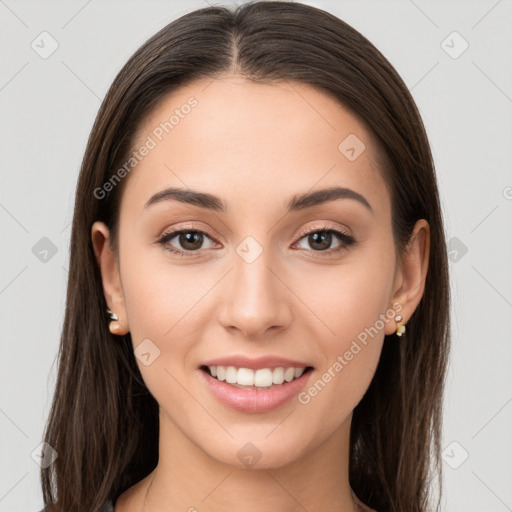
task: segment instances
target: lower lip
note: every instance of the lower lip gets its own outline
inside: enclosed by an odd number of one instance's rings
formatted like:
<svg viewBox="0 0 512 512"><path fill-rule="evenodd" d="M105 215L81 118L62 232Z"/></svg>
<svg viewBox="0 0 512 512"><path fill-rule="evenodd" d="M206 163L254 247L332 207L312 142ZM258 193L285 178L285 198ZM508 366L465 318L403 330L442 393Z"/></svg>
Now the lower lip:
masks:
<svg viewBox="0 0 512 512"><path fill-rule="evenodd" d="M274 388L266 389L245 389L235 387L223 381L219 381L204 370L200 369L202 377L215 397L222 403L227 406L243 412L254 413L260 413L272 410L282 405L298 394L305 385L312 371L310 370L304 373L298 378L290 382L286 382Z"/></svg>

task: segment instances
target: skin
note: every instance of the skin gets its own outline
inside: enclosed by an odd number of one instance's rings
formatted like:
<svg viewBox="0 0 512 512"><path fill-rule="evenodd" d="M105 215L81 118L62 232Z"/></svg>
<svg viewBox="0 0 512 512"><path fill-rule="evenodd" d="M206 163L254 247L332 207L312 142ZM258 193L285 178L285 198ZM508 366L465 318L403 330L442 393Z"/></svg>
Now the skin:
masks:
<svg viewBox="0 0 512 512"><path fill-rule="evenodd" d="M368 388L377 367L385 334L394 334L398 323L388 317L376 336L305 406L295 398L270 412L254 414L235 411L219 403L199 377L199 366L208 359L235 354L256 357L267 354L295 359L314 367L306 387L318 380L361 333L397 302L405 324L423 296L429 249L429 226L423 219L416 224L408 249L399 261L396 257L392 232L390 194L378 168L378 151L373 137L356 117L329 96L307 85L295 83L254 84L237 75L225 75L217 79L192 83L165 97L139 126L138 139L143 140L192 95L199 103L126 177L121 204L118 259L111 250L108 227L96 221L91 233L109 308L119 316L119 334L130 331L134 349L147 337L159 348L160 354L148 367L137 361L145 383L160 405L159 463L155 471L118 498L115 512L142 511L146 492L153 478L144 511L230 511L257 512L263 503L283 512L302 510L361 510L352 499L348 478L349 433L353 410ZM224 214L171 200L143 208L152 195L168 187L183 187L214 194L224 201L229 208ZM347 187L365 196L373 212L354 199L338 199L299 212L285 213L287 203L295 195L333 186ZM154 240L171 227L194 228L208 233L194 256L182 257L169 253ZM357 242L325 257L300 230L318 233L332 225L351 234ZM349 161L337 147L352 132L367 146L355 161ZM264 252L250 265L235 250L247 236L254 236ZM262 457L253 468L245 467L236 454L248 442L254 443ZM177 235L166 245L186 251ZM344 245L334 236L327 250Z"/></svg>

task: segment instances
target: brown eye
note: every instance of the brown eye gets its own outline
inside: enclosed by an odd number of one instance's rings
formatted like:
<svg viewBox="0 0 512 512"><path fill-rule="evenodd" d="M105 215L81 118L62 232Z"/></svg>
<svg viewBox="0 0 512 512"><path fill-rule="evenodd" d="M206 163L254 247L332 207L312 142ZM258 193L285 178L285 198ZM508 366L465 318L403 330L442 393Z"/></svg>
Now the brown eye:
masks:
<svg viewBox="0 0 512 512"><path fill-rule="evenodd" d="M187 250L196 250L200 249L203 242L203 234L199 232L195 232L189 231L191 232L182 232L177 235L179 243L181 247Z"/></svg>
<svg viewBox="0 0 512 512"><path fill-rule="evenodd" d="M180 230L174 230L163 235L157 242L165 248L165 249L172 253L178 254L182 256L191 256L196 255L197 252L205 248L203 245L206 240L211 242L212 246L206 248L207 250L213 246L213 241L209 235L200 230L184 229ZM174 241L172 245L170 241Z"/></svg>
<svg viewBox="0 0 512 512"><path fill-rule="evenodd" d="M320 232L316 232L308 235L308 242L314 250L325 250L330 248L332 241L332 233L327 231Z"/></svg>
<svg viewBox="0 0 512 512"><path fill-rule="evenodd" d="M298 243L300 247L310 251L311 252L324 253L328 255L333 253L337 253L345 249L349 246L355 243L355 239L351 236L344 232L334 226L330 226L320 229L318 229L304 233L297 243ZM339 243L332 248L332 244L337 241ZM304 245L301 245L302 241L306 241Z"/></svg>

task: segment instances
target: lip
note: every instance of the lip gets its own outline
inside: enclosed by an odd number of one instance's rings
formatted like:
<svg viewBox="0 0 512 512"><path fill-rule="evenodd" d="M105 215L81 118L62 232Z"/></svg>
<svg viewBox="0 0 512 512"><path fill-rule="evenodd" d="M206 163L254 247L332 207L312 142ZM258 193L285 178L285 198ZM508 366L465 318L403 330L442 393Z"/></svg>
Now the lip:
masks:
<svg viewBox="0 0 512 512"><path fill-rule="evenodd" d="M313 367L308 367L309 369L298 378L275 387L266 389L246 389L234 387L224 381L220 381L213 377L205 370L201 369L199 372L201 378L214 396L218 401L226 406L239 411L247 413L262 413L270 411L283 405L294 397L304 388L312 373Z"/></svg>
<svg viewBox="0 0 512 512"><path fill-rule="evenodd" d="M210 360L201 364L201 366L233 366L237 368L246 368L255 370L265 368L274 369L278 367L284 367L285 369L289 367L301 368L305 368L312 365L297 361L273 356L265 356L257 358L251 358L241 355L234 355L231 356Z"/></svg>

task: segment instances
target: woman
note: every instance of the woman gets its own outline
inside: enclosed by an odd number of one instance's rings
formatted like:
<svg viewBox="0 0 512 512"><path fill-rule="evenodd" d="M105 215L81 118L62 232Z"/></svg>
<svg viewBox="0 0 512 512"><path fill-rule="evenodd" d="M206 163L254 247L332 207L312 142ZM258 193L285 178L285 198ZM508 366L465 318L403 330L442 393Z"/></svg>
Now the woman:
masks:
<svg viewBox="0 0 512 512"><path fill-rule="evenodd" d="M188 14L164 27L133 55L115 79L102 104L88 142L76 192L66 313L62 336L57 386L44 439L59 455L41 474L46 511L99 510L132 511L317 510L421 512L436 508L429 486L436 475L441 486L440 446L443 386L449 346L449 298L446 247L434 167L424 127L411 95L391 65L371 43L347 24L322 10L293 2L254 2L235 9L209 7Z"/></svg>

